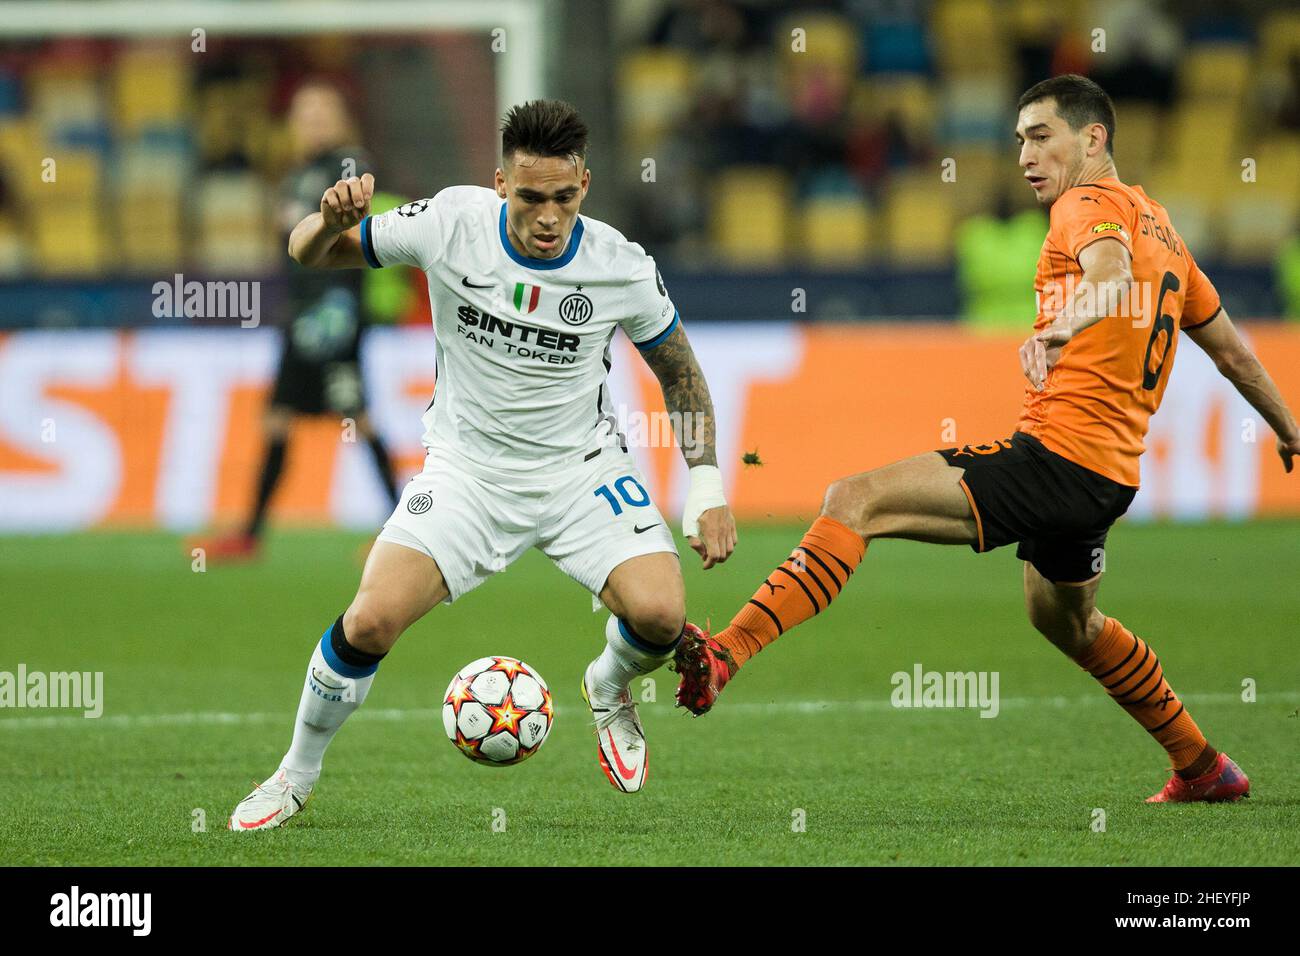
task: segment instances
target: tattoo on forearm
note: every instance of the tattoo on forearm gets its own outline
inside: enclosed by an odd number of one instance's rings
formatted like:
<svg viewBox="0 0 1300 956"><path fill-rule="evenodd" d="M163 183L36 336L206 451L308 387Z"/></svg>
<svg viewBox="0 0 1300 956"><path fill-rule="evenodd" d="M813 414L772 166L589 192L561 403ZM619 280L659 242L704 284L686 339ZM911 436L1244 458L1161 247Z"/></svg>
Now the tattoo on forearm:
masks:
<svg viewBox="0 0 1300 956"><path fill-rule="evenodd" d="M645 359L660 383L668 412L684 457L690 465L717 465L714 409L707 383L683 329L679 326L663 343L645 354Z"/></svg>

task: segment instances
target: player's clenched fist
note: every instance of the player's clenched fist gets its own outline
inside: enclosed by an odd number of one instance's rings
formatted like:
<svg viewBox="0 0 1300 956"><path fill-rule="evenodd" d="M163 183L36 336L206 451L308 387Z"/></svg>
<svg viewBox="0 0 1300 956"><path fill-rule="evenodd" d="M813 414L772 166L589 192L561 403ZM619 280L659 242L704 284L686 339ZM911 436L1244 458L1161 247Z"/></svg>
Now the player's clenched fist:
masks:
<svg viewBox="0 0 1300 956"><path fill-rule="evenodd" d="M322 197L320 211L327 230L334 233L344 232L361 222L370 212L371 199L374 193L374 177L368 172L359 177L339 180L334 186L326 190Z"/></svg>

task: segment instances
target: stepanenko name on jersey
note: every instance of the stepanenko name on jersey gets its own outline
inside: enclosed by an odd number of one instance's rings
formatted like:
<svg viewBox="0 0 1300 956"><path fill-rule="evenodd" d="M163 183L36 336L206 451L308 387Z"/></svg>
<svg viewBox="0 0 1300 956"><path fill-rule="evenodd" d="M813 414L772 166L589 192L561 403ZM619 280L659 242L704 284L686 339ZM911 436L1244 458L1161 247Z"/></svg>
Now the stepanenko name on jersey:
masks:
<svg viewBox="0 0 1300 956"><path fill-rule="evenodd" d="M496 336L502 336L501 346L507 353L552 364L571 364L577 361L577 355L561 355L556 352L576 353L580 342L579 335L551 330L503 319L465 303L457 309L458 323L457 332L468 340L488 347L497 348ZM541 349L558 350L544 353Z"/></svg>

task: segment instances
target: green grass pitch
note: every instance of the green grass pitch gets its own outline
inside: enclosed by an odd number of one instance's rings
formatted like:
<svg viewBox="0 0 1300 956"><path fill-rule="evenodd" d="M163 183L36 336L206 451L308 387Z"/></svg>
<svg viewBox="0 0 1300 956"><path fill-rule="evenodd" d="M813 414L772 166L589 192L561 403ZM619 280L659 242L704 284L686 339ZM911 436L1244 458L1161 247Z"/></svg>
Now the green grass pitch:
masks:
<svg viewBox="0 0 1300 956"><path fill-rule="evenodd" d="M603 618L591 613L589 597L535 552L452 608L440 607L406 634L383 665L367 703L334 740L312 804L284 829L235 835L223 829L231 807L274 768L285 749L311 645L355 593L361 535L280 531L259 564L195 572L176 536L118 533L0 540L0 670L104 671L106 713L96 721L57 711L0 710L0 860L7 864L484 864L996 864L1180 865L1293 864L1300 856L1300 669L1296 550L1300 521L1193 526L1121 524L1112 535L1101 607L1150 640L1199 724L1251 776L1255 795L1236 805L1147 806L1141 800L1163 785L1166 761L1158 746L1080 670L1034 633L1025 620L1014 549L977 557L967 549L877 541L847 592L830 611L779 641L747 667L711 715L694 720L672 706L673 674L658 673L655 702L640 705L653 753L647 790L631 797L614 792L602 775L578 685L583 665L599 651ZM526 764L501 770L473 765L444 738L436 707L454 669L489 652L520 656L541 670L555 692L558 719L544 749ZM733 561L707 573L684 547L690 617L721 626L798 539L802 527L746 526ZM920 664L928 671L998 671L1002 710L991 720L972 709L908 710L890 707L891 675ZM1241 700L1246 678L1256 681L1257 701Z"/></svg>

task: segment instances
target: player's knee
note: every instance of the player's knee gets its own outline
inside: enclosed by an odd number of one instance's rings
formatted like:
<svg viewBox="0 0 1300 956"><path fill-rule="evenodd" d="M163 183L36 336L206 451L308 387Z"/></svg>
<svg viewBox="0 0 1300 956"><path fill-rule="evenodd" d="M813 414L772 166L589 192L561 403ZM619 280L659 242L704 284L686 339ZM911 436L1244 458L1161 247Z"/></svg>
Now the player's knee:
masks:
<svg viewBox="0 0 1300 956"><path fill-rule="evenodd" d="M1070 609L1063 609L1048 602L1031 600L1027 604L1028 617L1033 627L1053 644L1068 654L1080 651L1088 642L1088 614Z"/></svg>
<svg viewBox="0 0 1300 956"><path fill-rule="evenodd" d="M651 601L628 609L627 622L635 633L645 641L652 644L667 645L675 641L682 631L685 619L684 608L675 602L667 601Z"/></svg>
<svg viewBox="0 0 1300 956"><path fill-rule="evenodd" d="M358 598L348 609L343 618L345 638L351 646L366 653L375 654L386 654L400 635L404 623L397 616L377 605L374 601Z"/></svg>
<svg viewBox="0 0 1300 956"><path fill-rule="evenodd" d="M871 488L871 479L869 475L859 475L854 477L836 480L827 488L821 512L824 516L834 519L860 534L865 534L869 523L872 497Z"/></svg>

